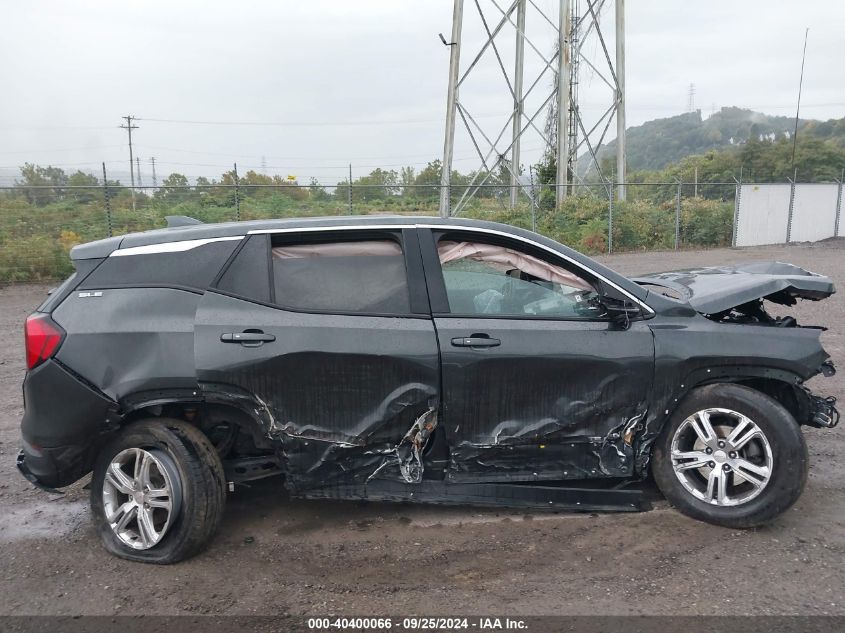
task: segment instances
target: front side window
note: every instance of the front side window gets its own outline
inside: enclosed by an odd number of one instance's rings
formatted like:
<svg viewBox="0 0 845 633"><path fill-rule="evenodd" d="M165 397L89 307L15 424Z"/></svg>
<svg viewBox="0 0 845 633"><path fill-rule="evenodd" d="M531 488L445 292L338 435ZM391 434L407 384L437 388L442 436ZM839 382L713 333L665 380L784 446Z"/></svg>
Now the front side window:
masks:
<svg viewBox="0 0 845 633"><path fill-rule="evenodd" d="M276 304L298 310L350 313L405 315L410 312L408 284L402 247L392 239L281 244L272 247L272 260Z"/></svg>
<svg viewBox="0 0 845 633"><path fill-rule="evenodd" d="M530 316L542 316L562 318L590 318L596 315L593 300L597 293L590 283L569 270L540 258L508 247L471 241L457 241L441 240L437 246L451 314L467 315Z"/></svg>

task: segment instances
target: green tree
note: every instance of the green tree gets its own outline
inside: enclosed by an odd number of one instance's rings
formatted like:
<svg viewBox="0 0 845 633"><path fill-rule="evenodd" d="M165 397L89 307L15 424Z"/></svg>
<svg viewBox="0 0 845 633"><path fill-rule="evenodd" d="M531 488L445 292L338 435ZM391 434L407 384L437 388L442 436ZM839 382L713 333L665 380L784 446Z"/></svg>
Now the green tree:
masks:
<svg viewBox="0 0 845 633"><path fill-rule="evenodd" d="M353 188L353 199L365 201L384 200L388 198L399 194L399 176L395 170L385 170L378 168L367 175L358 179L354 184L361 185L357 189Z"/></svg>
<svg viewBox="0 0 845 633"><path fill-rule="evenodd" d="M364 202L383 201L400 193L399 174L394 170L385 170L378 168L367 175L352 182L352 201L357 202ZM349 183L347 179L337 183L335 194L339 199L346 199L349 189Z"/></svg>
<svg viewBox="0 0 845 633"><path fill-rule="evenodd" d="M62 187L68 184L68 177L62 169L50 166L44 167L30 163L25 163L20 169L22 180L15 183L15 187L20 189L24 196L29 202L38 206L42 206L61 199L64 193Z"/></svg>
<svg viewBox="0 0 845 633"><path fill-rule="evenodd" d="M403 197L409 198L413 197L413 192L416 176L414 166L408 166L400 168L399 180L402 188L401 193Z"/></svg>
<svg viewBox="0 0 845 633"><path fill-rule="evenodd" d="M188 178L182 174L173 172L162 181L162 185L155 193L155 198L170 200L185 200L189 194L188 188L189 184Z"/></svg>
<svg viewBox="0 0 845 633"><path fill-rule="evenodd" d="M75 200L82 203L90 203L101 197L101 192L98 192L99 182L96 177L79 170L69 176L67 180L67 185L71 187L88 187L85 189L69 189L69 195Z"/></svg>
<svg viewBox="0 0 845 633"><path fill-rule="evenodd" d="M330 199L330 196L324 187L318 182L316 178L311 177L308 189L310 198L314 201L322 202Z"/></svg>
<svg viewBox="0 0 845 633"><path fill-rule="evenodd" d="M432 198L439 198L439 189L441 181L442 167L440 159L429 162L416 176L414 180L415 187L413 191L413 197L420 199Z"/></svg>
<svg viewBox="0 0 845 633"><path fill-rule="evenodd" d="M555 156L552 152L546 152L543 157L534 167L534 177L535 187L539 188L538 204L538 208L544 211L549 211L555 208L556 202L556 194L555 189L557 164Z"/></svg>

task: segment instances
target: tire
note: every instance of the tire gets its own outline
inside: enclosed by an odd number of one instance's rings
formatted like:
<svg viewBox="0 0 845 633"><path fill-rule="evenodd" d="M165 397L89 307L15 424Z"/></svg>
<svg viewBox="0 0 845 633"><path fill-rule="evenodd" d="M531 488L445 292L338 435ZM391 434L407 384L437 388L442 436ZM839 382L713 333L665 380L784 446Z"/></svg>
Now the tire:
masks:
<svg viewBox="0 0 845 633"><path fill-rule="evenodd" d="M91 506L97 530L106 549L114 555L128 560L159 564L175 563L199 553L208 543L220 524L225 503L225 476L221 461L213 445L199 429L184 421L162 418L149 418L132 423L120 431L98 455L94 468L91 490ZM117 530L107 518L109 510ZM142 511L149 521L141 521ZM139 496L138 489L149 490ZM144 481L149 482L149 486L137 484ZM122 529L122 519L129 520ZM126 478L116 471L114 463Z"/></svg>
<svg viewBox="0 0 845 633"><path fill-rule="evenodd" d="M730 383L720 383L697 388L686 397L665 425L655 444L652 455L652 473L659 488L669 502L684 514L703 521L731 528L750 528L768 523L791 507L800 497L806 482L808 470L808 450L799 426L788 410L771 397L752 388ZM698 412L705 412L716 439L705 443L697 429L706 429ZM732 450L742 442L745 432L753 436L741 449ZM743 424L743 433L730 442L733 430ZM752 422L752 427L742 423L742 415ZM727 474L724 490L719 483ZM761 485L766 472L769 479ZM723 490L725 494L720 503L719 496ZM703 465L702 458L712 460ZM756 435L755 424L762 437Z"/></svg>

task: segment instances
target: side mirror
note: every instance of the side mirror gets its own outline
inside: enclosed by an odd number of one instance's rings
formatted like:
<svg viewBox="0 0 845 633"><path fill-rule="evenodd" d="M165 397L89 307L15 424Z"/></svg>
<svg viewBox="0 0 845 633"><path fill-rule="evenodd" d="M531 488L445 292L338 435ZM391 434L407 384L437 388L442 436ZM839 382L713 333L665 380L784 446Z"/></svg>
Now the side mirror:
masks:
<svg viewBox="0 0 845 633"><path fill-rule="evenodd" d="M630 300L626 300L618 299L606 296L599 297L599 302L607 316L614 322L623 326L627 329L632 319L641 316L641 308Z"/></svg>

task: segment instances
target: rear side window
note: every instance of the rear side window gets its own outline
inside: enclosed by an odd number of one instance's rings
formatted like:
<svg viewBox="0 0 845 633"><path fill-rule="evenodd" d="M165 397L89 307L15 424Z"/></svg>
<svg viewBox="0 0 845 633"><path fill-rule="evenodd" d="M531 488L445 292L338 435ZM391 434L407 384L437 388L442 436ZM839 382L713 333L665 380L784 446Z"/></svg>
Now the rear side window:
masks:
<svg viewBox="0 0 845 633"><path fill-rule="evenodd" d="M409 293L404 257L400 243L391 239L369 239L363 240L280 244L272 248L272 263L276 304L297 310L351 313L406 315L410 313Z"/></svg>
<svg viewBox="0 0 845 633"><path fill-rule="evenodd" d="M81 289L98 288L110 288L126 286L175 287L205 290L217 275L221 268L239 244L239 240L224 240L211 242L182 251L172 252L159 252L108 257L96 270L88 276L80 286Z"/></svg>

